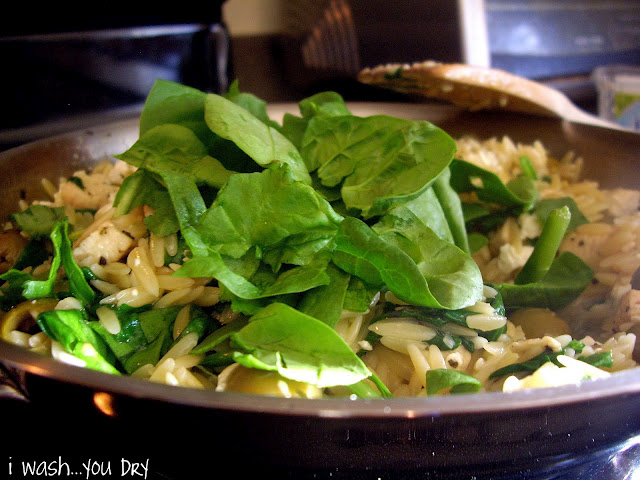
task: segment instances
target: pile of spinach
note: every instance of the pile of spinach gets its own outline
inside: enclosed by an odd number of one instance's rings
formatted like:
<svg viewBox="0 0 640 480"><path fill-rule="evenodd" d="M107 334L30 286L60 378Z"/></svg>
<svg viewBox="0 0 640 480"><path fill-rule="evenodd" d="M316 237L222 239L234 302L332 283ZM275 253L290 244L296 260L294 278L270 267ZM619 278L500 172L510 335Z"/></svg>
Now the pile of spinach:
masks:
<svg viewBox="0 0 640 480"><path fill-rule="evenodd" d="M264 101L238 91L236 83L226 95L208 94L170 82L158 81L151 91L142 114L139 141L117 157L139 168L121 187L115 203L121 214L144 202L162 214L162 223L152 215L146 225L156 234L180 233L190 252L176 276L214 278L223 291L222 298L250 320L227 337L215 332L195 350L209 355L207 363L235 361L251 367L278 371L283 376L324 386L357 384L372 375L332 330L344 309L365 311L379 290L387 290L409 304L442 309L460 309L482 299L482 278L468 251L460 201L448 182L448 167L455 153L455 140L429 122L407 120L383 115L360 117L351 114L342 98L334 92L323 92L300 102L300 115L286 114L280 126L267 117ZM234 355L221 355L222 345Z"/></svg>
<svg viewBox="0 0 640 480"><path fill-rule="evenodd" d="M482 299L483 283L480 271L470 255L469 217L458 195L472 184L468 178L480 175L486 180L487 202L507 201L505 209L530 208L539 204L526 181L507 186L455 158L456 142L432 123L378 115L363 118L352 114L339 94L325 91L300 101L298 115L287 113L281 125L268 118L265 101L239 90L236 82L224 95L210 94L170 81L158 80L150 91L140 118L139 138L133 146L116 157L138 168L124 181L114 201L119 216L140 205L149 205L154 211L144 222L158 236L177 234L187 256L175 276L213 278L222 291L221 300L242 316L224 327L203 309L193 308L187 332L196 332L200 341L194 352L206 354L202 367L216 369L235 361L250 368L276 371L287 378L327 387L346 384L359 396L391 395L333 329L343 310L365 312L379 291L388 291L405 303L435 312L461 311ZM71 254L67 221L52 212L34 212L49 218L50 231L37 232L54 243L53 264L47 279L36 279L14 269L1 276L8 283L2 298L12 304L23 298L76 296L83 308L74 312L46 312L37 319L42 329L90 367L113 373L130 373L143 364L156 362L175 342L170 334L178 309L114 308L123 328L118 334L110 334L97 322L95 311L102 297L88 283L90 272L77 268ZM508 306L549 299L560 291L566 300L579 292L575 274L585 269L573 258L555 257L555 250L535 279L518 286L495 285ZM68 279L68 289L53 288L61 264ZM25 214L20 219L24 226L40 224Z"/></svg>

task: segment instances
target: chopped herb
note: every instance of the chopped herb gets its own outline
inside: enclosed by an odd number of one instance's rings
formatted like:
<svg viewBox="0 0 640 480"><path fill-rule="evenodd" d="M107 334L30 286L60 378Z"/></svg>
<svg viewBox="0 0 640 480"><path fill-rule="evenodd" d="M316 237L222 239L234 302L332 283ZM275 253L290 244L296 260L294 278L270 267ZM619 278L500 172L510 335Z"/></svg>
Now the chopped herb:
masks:
<svg viewBox="0 0 640 480"><path fill-rule="evenodd" d="M73 176L69 178L68 181L74 184L79 188L82 190L85 190L85 187L83 183L82 179L76 176Z"/></svg>

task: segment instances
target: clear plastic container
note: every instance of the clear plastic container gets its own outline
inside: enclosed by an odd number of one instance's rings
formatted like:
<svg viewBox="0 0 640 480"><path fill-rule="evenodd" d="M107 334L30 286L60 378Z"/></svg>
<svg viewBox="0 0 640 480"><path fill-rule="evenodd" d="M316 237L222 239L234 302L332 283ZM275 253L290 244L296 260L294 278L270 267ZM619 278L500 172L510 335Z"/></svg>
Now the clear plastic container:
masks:
<svg viewBox="0 0 640 480"><path fill-rule="evenodd" d="M600 117L614 122L624 127L640 132L640 67L612 65L599 67L594 70L593 76L598 92L598 113Z"/></svg>

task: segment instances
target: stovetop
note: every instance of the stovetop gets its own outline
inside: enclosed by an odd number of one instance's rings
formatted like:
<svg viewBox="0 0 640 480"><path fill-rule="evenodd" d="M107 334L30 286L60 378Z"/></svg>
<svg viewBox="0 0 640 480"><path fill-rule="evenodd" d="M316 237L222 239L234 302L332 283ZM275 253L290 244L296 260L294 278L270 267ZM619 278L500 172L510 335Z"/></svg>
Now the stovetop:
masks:
<svg viewBox="0 0 640 480"><path fill-rule="evenodd" d="M1 468L11 479L34 478L54 475L59 478L107 479L138 478L162 480L190 480L206 474L210 478L224 478L226 469L224 458L216 458L214 447L211 452L211 458L190 458L188 427L183 438L150 438L145 435L145 425L132 425L126 429L109 417L86 419L81 417L71 418L54 410L44 411L23 400L1 399L0 406L5 422L12 420L10 428L6 423L2 433L6 440L3 455L5 464ZM331 467L313 470L253 464L249 458L243 465L231 460L228 467L233 469L237 479L255 475L259 478L275 477L279 479L312 480L572 480L637 480L640 476L640 435L621 444L585 457L571 456L554 464L553 470L526 468L519 471L516 465L509 473L468 471L426 472L422 470L396 470L392 471L360 470L355 471ZM175 455L166 454L175 447Z"/></svg>

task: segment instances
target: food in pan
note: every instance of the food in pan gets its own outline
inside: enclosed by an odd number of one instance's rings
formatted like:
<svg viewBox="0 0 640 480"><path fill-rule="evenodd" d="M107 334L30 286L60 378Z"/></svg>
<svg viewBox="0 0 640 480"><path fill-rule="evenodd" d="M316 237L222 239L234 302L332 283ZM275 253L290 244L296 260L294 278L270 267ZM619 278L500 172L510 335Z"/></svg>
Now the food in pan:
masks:
<svg viewBox="0 0 640 480"><path fill-rule="evenodd" d="M2 236L2 339L68 363L117 375L128 375L178 386L291 397L355 396L360 397L421 396L524 389L590 381L635 367L634 352L640 316L635 270L640 266L640 191L624 189L603 190L595 181L581 179L581 160L570 153L556 159L539 143L520 145L507 138L453 138L432 123L383 115L356 116L336 92L321 92L299 102L299 114L287 113L279 124L268 117L264 101L233 86L221 96L160 79L149 94L140 118L140 138L126 151L67 178L42 180L50 198L24 205L7 220Z"/></svg>

